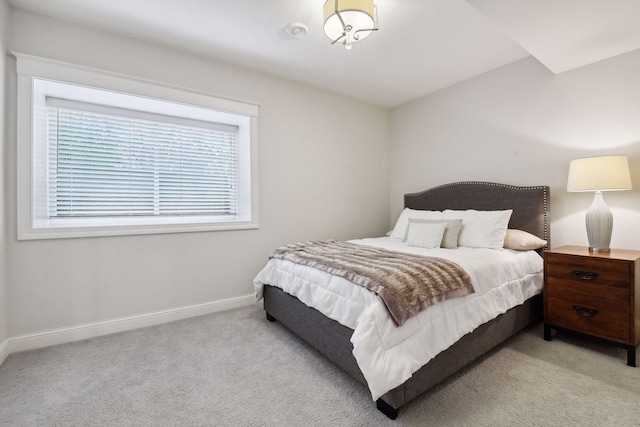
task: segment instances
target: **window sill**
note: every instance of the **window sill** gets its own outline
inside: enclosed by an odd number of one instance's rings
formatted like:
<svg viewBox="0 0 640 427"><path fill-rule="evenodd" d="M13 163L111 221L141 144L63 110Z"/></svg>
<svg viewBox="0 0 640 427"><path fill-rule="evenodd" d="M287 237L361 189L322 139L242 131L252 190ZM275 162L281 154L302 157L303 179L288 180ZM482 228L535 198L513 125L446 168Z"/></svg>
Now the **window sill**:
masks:
<svg viewBox="0 0 640 427"><path fill-rule="evenodd" d="M29 240L54 239L111 236L155 234L197 232L222 231L254 229L259 229L258 221L211 222L200 222L194 223L192 218L183 218L182 221L176 221L169 223L159 221L152 224L126 224L121 219L120 224L96 226L87 226L85 220L70 220L65 227L59 226L44 228L26 228L18 231L18 240ZM85 222L81 227L77 222Z"/></svg>

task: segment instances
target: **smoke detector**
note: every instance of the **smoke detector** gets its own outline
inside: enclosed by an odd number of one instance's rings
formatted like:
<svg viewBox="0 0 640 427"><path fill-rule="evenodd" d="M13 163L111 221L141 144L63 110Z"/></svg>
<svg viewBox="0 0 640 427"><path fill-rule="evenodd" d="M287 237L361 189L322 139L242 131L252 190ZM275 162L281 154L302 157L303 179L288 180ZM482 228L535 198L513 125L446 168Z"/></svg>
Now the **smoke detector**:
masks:
<svg viewBox="0 0 640 427"><path fill-rule="evenodd" d="M286 34L290 37L296 39L300 39L306 36L307 32L308 32L308 28L305 24L301 23L290 23L285 29Z"/></svg>

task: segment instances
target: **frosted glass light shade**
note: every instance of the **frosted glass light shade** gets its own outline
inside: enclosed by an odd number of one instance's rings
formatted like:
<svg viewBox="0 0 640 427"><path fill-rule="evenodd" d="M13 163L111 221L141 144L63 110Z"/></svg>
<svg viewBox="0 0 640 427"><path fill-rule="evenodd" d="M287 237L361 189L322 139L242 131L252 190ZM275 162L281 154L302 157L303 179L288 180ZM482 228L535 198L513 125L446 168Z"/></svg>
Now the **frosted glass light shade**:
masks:
<svg viewBox="0 0 640 427"><path fill-rule="evenodd" d="M567 185L567 191L571 192L590 191L611 191L628 190L632 188L627 156L603 156L571 160L569 167L569 171Z"/></svg>
<svg viewBox="0 0 640 427"><path fill-rule="evenodd" d="M340 19L336 13L336 8L346 27L351 29L348 33L357 34L356 40L361 40L369 35L372 31L358 31L361 30L370 30L375 28L375 8L373 0L334 0L327 0L324 5L324 32L331 40L335 40L343 36L344 28Z"/></svg>

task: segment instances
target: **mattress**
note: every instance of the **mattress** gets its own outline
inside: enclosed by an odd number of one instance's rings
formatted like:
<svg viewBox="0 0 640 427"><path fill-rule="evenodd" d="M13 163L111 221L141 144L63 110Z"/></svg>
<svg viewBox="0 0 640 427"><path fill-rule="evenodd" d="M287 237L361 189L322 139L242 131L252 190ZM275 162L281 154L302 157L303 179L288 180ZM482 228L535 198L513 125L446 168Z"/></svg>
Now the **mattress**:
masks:
<svg viewBox="0 0 640 427"><path fill-rule="evenodd" d="M381 302L375 294L342 278L322 271L279 259L270 259L254 280L255 293L258 300L262 297L263 285L267 284L278 287L328 317L354 330L351 340L354 347L353 354L366 380L374 400L406 381L416 371L463 336L479 326L541 292L543 263L541 256L536 251L522 251L459 247L455 249L427 249L408 246L399 239L385 237L354 240L349 242L417 254L440 257L458 263L471 277L475 292L467 296L441 302L411 318L401 327L397 327Z"/></svg>

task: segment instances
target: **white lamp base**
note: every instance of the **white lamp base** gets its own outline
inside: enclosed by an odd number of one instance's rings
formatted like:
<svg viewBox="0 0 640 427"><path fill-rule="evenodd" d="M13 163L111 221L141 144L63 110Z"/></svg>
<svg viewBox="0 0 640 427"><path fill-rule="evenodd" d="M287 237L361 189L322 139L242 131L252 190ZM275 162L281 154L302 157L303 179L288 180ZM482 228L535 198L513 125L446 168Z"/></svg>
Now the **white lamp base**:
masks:
<svg viewBox="0 0 640 427"><path fill-rule="evenodd" d="M610 244L613 222L613 217L611 212L605 203L601 191L597 191L592 204L586 214L586 226L589 245L589 250L596 253L601 252L610 252Z"/></svg>

